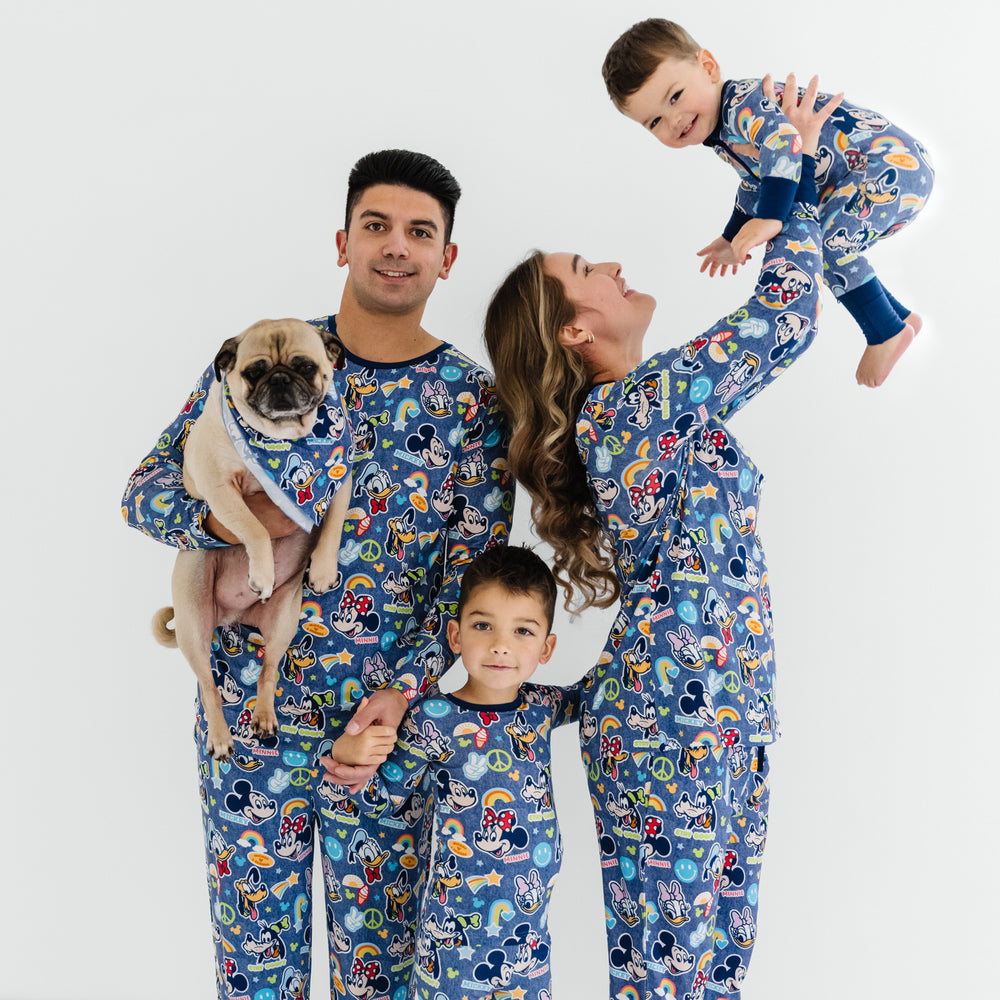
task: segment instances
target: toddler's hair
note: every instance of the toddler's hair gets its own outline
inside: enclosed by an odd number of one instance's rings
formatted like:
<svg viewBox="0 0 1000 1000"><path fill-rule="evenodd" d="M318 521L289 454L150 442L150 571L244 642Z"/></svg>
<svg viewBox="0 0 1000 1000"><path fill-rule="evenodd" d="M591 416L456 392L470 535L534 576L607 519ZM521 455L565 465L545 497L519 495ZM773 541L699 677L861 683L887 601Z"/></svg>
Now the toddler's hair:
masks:
<svg viewBox="0 0 1000 1000"><path fill-rule="evenodd" d="M702 48L679 24L660 18L650 18L633 25L616 40L607 53L602 70L604 80L610 97L619 111L623 110L628 99L645 84L666 58L694 59Z"/></svg>
<svg viewBox="0 0 1000 1000"><path fill-rule="evenodd" d="M508 545L493 545L475 558L466 569L463 576L456 617L460 619L464 608L476 587L495 583L510 593L535 596L545 608L547 630L551 630L557 592L555 580L549 567L529 547Z"/></svg>

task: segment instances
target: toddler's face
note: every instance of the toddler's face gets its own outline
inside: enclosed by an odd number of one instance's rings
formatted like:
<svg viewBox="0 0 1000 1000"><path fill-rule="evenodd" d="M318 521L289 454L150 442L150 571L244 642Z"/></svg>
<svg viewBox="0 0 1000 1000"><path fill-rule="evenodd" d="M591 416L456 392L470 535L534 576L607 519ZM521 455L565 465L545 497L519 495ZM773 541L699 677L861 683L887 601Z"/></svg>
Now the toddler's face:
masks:
<svg viewBox="0 0 1000 1000"><path fill-rule="evenodd" d="M628 117L650 131L662 144L675 149L701 144L716 128L721 98L721 77L718 64L707 50L702 50L692 59L666 58L641 88L628 99L624 112Z"/></svg>

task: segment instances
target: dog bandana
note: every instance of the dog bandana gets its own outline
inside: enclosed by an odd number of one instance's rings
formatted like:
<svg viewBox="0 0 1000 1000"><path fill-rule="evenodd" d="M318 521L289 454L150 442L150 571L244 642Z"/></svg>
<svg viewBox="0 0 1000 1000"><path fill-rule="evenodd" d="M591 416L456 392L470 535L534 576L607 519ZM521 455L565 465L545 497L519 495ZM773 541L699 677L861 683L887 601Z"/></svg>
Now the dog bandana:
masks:
<svg viewBox="0 0 1000 1000"><path fill-rule="evenodd" d="M295 439L272 438L262 434L247 424L231 397L228 385L223 379L221 398L223 422L238 454L275 505L307 532L320 523L325 512L351 468L353 458L350 425L340 395L333 382L321 405L310 435Z"/></svg>

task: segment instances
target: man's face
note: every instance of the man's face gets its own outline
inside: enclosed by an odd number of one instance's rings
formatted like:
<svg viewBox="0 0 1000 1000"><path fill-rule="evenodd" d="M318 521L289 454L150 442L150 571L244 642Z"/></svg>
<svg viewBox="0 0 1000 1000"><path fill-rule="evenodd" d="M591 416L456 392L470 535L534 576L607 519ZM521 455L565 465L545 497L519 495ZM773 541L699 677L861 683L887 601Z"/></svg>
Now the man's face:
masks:
<svg viewBox="0 0 1000 1000"><path fill-rule="evenodd" d="M349 266L348 282L359 305L371 312L399 315L422 310L438 278L446 279L457 254L456 244L444 242L445 221L441 207L434 197L408 187L380 184L366 189L353 209L349 229L337 232L338 266Z"/></svg>

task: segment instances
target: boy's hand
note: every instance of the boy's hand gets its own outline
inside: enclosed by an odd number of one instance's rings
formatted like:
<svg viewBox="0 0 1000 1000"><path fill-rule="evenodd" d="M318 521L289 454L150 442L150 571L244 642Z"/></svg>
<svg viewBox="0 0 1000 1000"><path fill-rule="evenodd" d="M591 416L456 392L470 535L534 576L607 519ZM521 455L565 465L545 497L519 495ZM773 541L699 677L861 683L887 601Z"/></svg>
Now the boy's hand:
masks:
<svg viewBox="0 0 1000 1000"><path fill-rule="evenodd" d="M754 218L748 221L735 236L732 242L732 253L736 263L743 264L748 260L750 250L767 242L779 234L784 226L782 220Z"/></svg>
<svg viewBox="0 0 1000 1000"><path fill-rule="evenodd" d="M707 268L711 277L715 276L718 270L721 275L725 276L730 268L734 275L739 265L733 253L732 244L722 236L720 236L696 254L705 258L702 263L698 273L703 273Z"/></svg>
<svg viewBox="0 0 1000 1000"><path fill-rule="evenodd" d="M396 739L396 729L384 726L369 726L362 733L355 735L342 734L334 743L330 755L336 761L345 765L362 767L377 766L384 762L395 747Z"/></svg>

